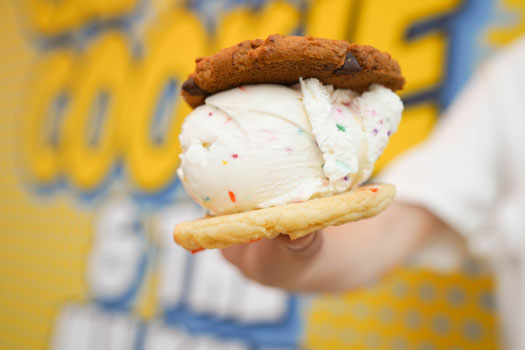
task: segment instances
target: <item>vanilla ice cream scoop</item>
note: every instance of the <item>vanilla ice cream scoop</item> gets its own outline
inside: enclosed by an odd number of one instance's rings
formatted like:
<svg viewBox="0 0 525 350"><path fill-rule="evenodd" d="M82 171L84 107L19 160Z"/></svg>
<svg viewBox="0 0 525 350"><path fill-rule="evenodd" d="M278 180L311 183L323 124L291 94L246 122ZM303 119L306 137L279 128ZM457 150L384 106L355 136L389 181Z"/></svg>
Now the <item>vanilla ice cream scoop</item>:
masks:
<svg viewBox="0 0 525 350"><path fill-rule="evenodd" d="M180 137L182 151L178 174L190 196L213 215L240 212L290 203L301 202L314 198L330 196L356 187L368 179L372 172L374 163L387 145L390 135L397 130L403 108L400 98L388 88L374 84L362 95L346 89L335 89L330 85L324 85L314 78L303 80L295 87L267 84L242 86L211 95L185 119Z"/></svg>

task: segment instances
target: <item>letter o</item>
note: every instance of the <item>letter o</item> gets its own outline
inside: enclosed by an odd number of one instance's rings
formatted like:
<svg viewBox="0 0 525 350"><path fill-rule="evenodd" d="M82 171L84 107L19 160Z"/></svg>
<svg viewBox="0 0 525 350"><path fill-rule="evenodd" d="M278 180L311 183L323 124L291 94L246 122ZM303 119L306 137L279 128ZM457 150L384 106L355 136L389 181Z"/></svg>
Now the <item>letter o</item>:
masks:
<svg viewBox="0 0 525 350"><path fill-rule="evenodd" d="M125 95L125 81L129 59L128 50L125 41L121 34L114 32L101 37L89 47L88 51L83 55L78 63L73 79L72 90L73 97L70 115L66 118L64 136L64 167L73 186L84 192L94 191L106 179L115 163L119 149L120 140L119 136L122 114L123 99Z"/></svg>
<svg viewBox="0 0 525 350"><path fill-rule="evenodd" d="M62 121L67 111L70 100L70 89L69 80L74 60L74 56L71 51L62 50L52 52L45 56L40 57L29 77L21 103L20 115L17 125L17 146L21 155L17 157L19 169L23 178L31 184L40 187L49 187L55 184L61 169L60 162L60 152L63 142L61 135Z"/></svg>
<svg viewBox="0 0 525 350"><path fill-rule="evenodd" d="M175 177L179 161L178 155L180 151L178 136L184 116L189 113L190 109L181 99L175 88L194 68L194 59L205 52L205 34L199 20L186 11L178 10L162 18L154 29L148 33L145 50L145 59L134 67L131 86L137 87L128 99L129 103L126 113L130 119L127 149L126 150L126 163L132 180L140 189L146 192L155 192L161 190L171 183ZM164 127L163 137L156 142L152 136L152 132L155 114L159 114L163 98L168 93L176 96L173 108Z"/></svg>

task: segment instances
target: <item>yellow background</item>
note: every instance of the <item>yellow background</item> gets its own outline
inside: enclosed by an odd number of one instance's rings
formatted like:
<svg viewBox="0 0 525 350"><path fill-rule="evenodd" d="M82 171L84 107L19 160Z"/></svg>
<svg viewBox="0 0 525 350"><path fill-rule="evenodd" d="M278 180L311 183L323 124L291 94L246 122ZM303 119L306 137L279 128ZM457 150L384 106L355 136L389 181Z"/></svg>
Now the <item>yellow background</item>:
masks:
<svg viewBox="0 0 525 350"><path fill-rule="evenodd" d="M455 10L462 3L458 0L404 1L372 0L362 1L324 0L310 1L310 8L306 14L284 1L270 1L255 12L243 5L220 15L217 29L210 33L195 14L177 1L152 1L149 10L153 15L138 25L142 51L138 58L131 55L133 45L120 31L109 29L89 40L85 47L73 49L67 46L38 50L35 39L73 31L96 18L102 20L130 12L135 8L135 1L49 1L41 0L5 1L0 2L0 349L47 349L55 317L64 301L85 301L89 297L86 289L84 271L91 238L91 207L78 199L79 195L102 189L117 160L122 161L131 188L150 193L163 188L173 179L176 168L180 122L189 109L179 100L175 107L176 121L167 132L167 142L161 146L148 142L145 130L156 100L168 75L182 81L193 68L193 59L248 38L263 37L274 32L289 33L303 22L306 34L339 39L352 38L355 42L371 44L389 52L400 62L407 80L404 96L441 84L446 73L447 41L443 33L435 32L408 43L402 39L403 33L414 21ZM328 349L359 348L416 348L427 344L435 348L488 349L497 347L494 310L483 308L480 297L491 294L492 281L485 271L470 275L462 270L448 276L408 267L394 273L378 285L343 296L319 296L305 312L304 344L310 348ZM423 140L431 130L438 117L437 102L428 101L408 107L398 132L377 165L378 170L399 153ZM51 145L41 136L46 124L44 111L55 94L65 87L76 98L68 112L71 117L58 131L61 137L58 146ZM87 145L81 140L88 127L88 111L98 89L114 94L108 120L100 136L98 148ZM486 36L487 42L498 45L505 44L525 31L523 18L516 26L491 31ZM136 307L136 313L147 320L155 303L151 291L153 280L148 279ZM476 320L484 330L473 340L465 335L465 323ZM449 319L449 329L443 334L432 330L438 313ZM464 293L464 302L459 306L449 303L446 295L456 287ZM525 7L521 2L508 0L498 5L524 15ZM67 186L50 194L39 195L59 179L66 179ZM431 286L433 298L421 298L421 286ZM380 317L386 306L394 318L385 320ZM400 296L395 291L400 283L406 287ZM359 4L359 19L354 15ZM406 321L408 316L420 321ZM416 309L417 317L409 313Z"/></svg>

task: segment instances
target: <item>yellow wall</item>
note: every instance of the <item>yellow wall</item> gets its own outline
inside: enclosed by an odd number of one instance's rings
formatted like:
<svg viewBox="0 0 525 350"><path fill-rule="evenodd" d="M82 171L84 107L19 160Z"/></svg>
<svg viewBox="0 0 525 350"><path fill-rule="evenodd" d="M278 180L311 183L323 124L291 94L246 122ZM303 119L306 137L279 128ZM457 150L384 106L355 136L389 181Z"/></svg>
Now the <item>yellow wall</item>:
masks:
<svg viewBox="0 0 525 350"><path fill-rule="evenodd" d="M87 302L90 298L85 279L86 258L91 246L93 202L83 198L111 194L114 177L120 177L119 190L149 194L162 191L173 182L178 161L180 123L189 110L179 97L175 103L174 117L165 134L166 142L159 145L150 140L149 127L156 104L169 79L183 81L194 66L193 59L245 39L265 36L272 33L292 33L300 26L307 34L371 44L390 52L400 63L407 80L403 98L438 87L445 83L449 53L448 38L443 31L433 31L412 41L404 40L404 34L412 24L459 10L463 4L460 0L404 1L372 0L310 0L303 11L286 1L269 1L257 11L242 5L218 14L216 30L209 31L197 13L184 6L182 1L146 1L145 14L129 31L107 28L85 40L81 46L65 44L39 48L47 39L65 33L76 33L94 20L105 21L123 15L133 16L137 4L134 0L96 1L5 0L0 3L0 349L40 349L48 347L57 314L64 303ZM492 280L486 273L467 275L463 271L443 276L431 271L406 268L398 271L377 286L340 297L320 296L305 311L304 343L312 348L333 349L402 346L411 349L426 342L439 349L454 345L464 349L495 348L497 340L493 308L484 309L483 298L492 292ZM439 100L427 99L407 107L401 126L376 166L378 171L401 152L424 140L439 117ZM513 26L492 28L481 33L480 40L491 46L505 44L524 32L524 5L519 1L506 0L495 4L500 10L516 14L518 19ZM146 320L155 314L155 274L151 273L144 281L134 312ZM94 145L86 141L95 132L91 117L101 90L110 97L105 120ZM61 113L49 112L57 95L68 91L70 98L63 123L56 124L44 118ZM436 315L446 314L450 326L446 332L432 331ZM465 302L458 306L447 301L447 294L458 287L465 296ZM484 330L478 338L470 339L465 330L473 319ZM430 300L422 299L419 290L422 285L430 285L434 295ZM381 310L392 310L396 326L381 320ZM400 282L408 292L396 297L395 287ZM417 319L415 327L407 317ZM123 168L115 176L115 167Z"/></svg>

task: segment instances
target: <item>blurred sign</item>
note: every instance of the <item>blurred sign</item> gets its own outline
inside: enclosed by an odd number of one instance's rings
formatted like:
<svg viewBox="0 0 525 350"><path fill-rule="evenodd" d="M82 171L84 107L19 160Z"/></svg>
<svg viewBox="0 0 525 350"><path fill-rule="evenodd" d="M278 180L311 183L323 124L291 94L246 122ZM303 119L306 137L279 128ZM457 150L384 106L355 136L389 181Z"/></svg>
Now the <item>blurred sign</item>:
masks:
<svg viewBox="0 0 525 350"><path fill-rule="evenodd" d="M408 84L402 94L407 108L401 126L377 165L378 170L397 155L426 138L442 110L450 103L482 58L525 32L525 5L518 1L433 0L424 2L376 0L232 0L210 1L154 0L84 1L23 0L1 2L0 71L1 186L0 227L0 344L8 348L98 349L289 349L302 344L308 348L339 349L347 347L411 348L426 344L457 345L463 348L495 347L493 310L490 306L491 280L485 274L470 275L469 285L460 283L462 273L448 277L410 269L364 292L355 292L340 298L300 298L247 281L214 250L191 256L173 243L170 235L175 222L201 216L201 211L185 195L176 176L180 149L178 135L183 118L190 110L179 96L179 85L194 68L194 59L246 39L263 38L272 33L314 35L373 45L392 54L400 63ZM441 305L449 290L459 290L465 301L448 310ZM422 283L441 298L409 293L412 285ZM440 312L446 309L449 315L464 315L465 320L454 322ZM401 281L406 293L395 294L396 281ZM393 326L391 320L401 321L406 326Z"/></svg>

